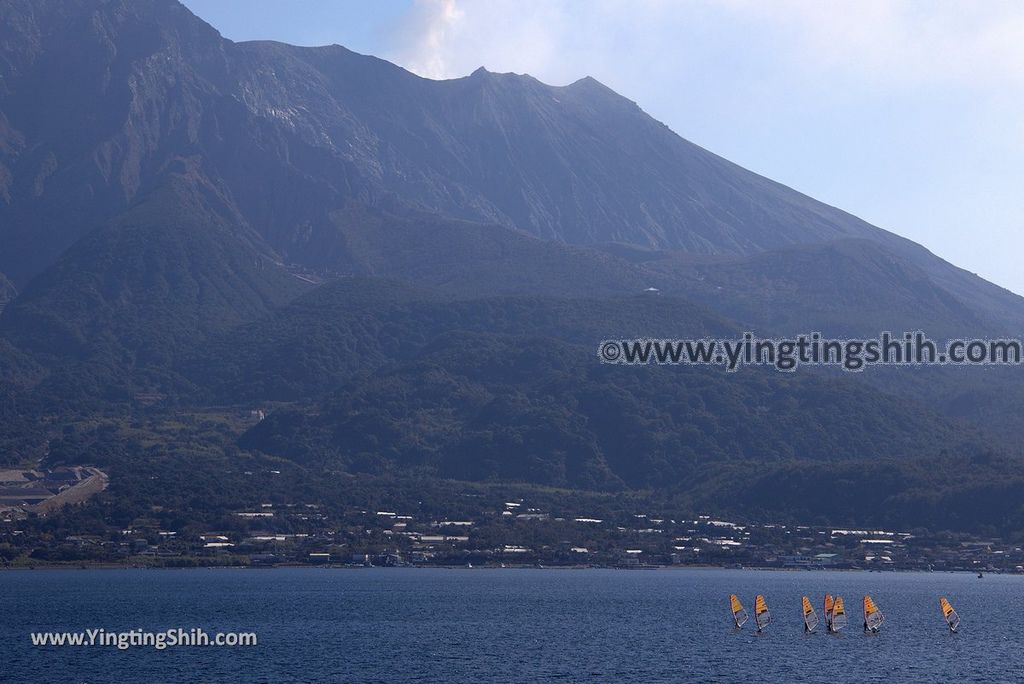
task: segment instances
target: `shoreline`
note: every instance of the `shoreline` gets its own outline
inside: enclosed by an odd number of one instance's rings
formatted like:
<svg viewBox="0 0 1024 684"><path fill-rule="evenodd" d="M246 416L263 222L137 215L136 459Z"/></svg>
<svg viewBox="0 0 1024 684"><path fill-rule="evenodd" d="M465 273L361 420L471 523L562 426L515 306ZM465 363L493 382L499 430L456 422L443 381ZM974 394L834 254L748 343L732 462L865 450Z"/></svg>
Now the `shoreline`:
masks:
<svg viewBox="0 0 1024 684"><path fill-rule="evenodd" d="M601 571L633 572L656 571L750 571L784 573L800 573L817 572L840 573L895 574L976 574L975 570L954 569L942 570L900 569L879 570L860 568L788 568L747 566L739 568L713 565L674 565L631 567L593 566L557 566L511 565L504 566L484 565L469 567L458 565L428 565L384 566L283 564L270 566L232 565L180 566L156 566L105 564L50 565L0 567L0 572L93 571L200 571L205 570L232 571L269 571L302 569L328 571L411 570L486 571L505 570L528 571ZM990 572L985 575L1024 576L1024 573L1010 572Z"/></svg>

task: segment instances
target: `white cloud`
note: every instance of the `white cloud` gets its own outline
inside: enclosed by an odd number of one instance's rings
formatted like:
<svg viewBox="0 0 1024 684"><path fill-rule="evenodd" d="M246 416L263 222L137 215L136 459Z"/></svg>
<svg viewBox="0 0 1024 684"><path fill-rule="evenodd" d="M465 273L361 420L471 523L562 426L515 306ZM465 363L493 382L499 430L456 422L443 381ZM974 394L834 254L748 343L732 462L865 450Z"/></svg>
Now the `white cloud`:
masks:
<svg viewBox="0 0 1024 684"><path fill-rule="evenodd" d="M717 42L735 47L735 60L760 59L763 52L773 60L786 60L791 70L873 79L880 87L953 81L975 85L1024 83L1024 3L998 0L965 3L906 0L860 0L852 2L809 0L733 0L674 2L654 0L576 2L572 0L417 0L402 34L404 44L391 55L416 73L436 79L464 75L482 64L493 70L525 72L566 81L601 69L612 72L646 63L700 61L694 50L712 48Z"/></svg>
<svg viewBox="0 0 1024 684"><path fill-rule="evenodd" d="M452 78L466 75L480 65L495 70L545 70L563 37L562 9L559 3L524 3L496 0L489 2L459 2L455 0L416 0L400 32L401 44L393 51L395 60L415 73L428 78Z"/></svg>
<svg viewBox="0 0 1024 684"><path fill-rule="evenodd" d="M559 86L589 74L626 96L688 138L739 163L920 242L957 263L1024 293L1024 279L1014 256L1024 249L1024 213L1017 198L1024 176L1024 3L1019 0L950 1L942 0L419 0L384 56L428 78L451 78L467 75L477 67L528 74Z"/></svg>
<svg viewBox="0 0 1024 684"><path fill-rule="evenodd" d="M417 0L402 32L402 39L410 44L402 51L406 67L426 78L450 78L448 60L453 49L459 42L459 36L465 17L465 13L455 0Z"/></svg>

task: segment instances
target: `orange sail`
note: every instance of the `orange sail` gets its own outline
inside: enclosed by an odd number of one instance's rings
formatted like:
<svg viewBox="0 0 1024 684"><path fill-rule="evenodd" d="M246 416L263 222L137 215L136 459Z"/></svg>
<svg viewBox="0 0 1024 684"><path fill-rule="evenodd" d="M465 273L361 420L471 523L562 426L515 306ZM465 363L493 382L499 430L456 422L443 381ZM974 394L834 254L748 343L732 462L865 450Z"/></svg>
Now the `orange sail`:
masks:
<svg viewBox="0 0 1024 684"><path fill-rule="evenodd" d="M749 617L736 594L730 594L730 606L736 628L741 628L747 621Z"/></svg>
<svg viewBox="0 0 1024 684"><path fill-rule="evenodd" d="M766 601L763 596L759 594L755 599L755 604L754 608L755 612L755 622L757 626L757 631L763 630L771 621L771 616Z"/></svg>
<svg viewBox="0 0 1024 684"><path fill-rule="evenodd" d="M830 631L834 632L838 632L846 625L848 621L842 597L837 596L834 600L832 609Z"/></svg>
<svg viewBox="0 0 1024 684"><path fill-rule="evenodd" d="M824 600L824 617L828 631L831 631L831 622L833 606L833 598L830 594L826 594Z"/></svg>
<svg viewBox="0 0 1024 684"><path fill-rule="evenodd" d="M884 616L873 600L869 595L865 595L863 600L864 628L865 632L877 633L880 629L881 625L884 620Z"/></svg>
<svg viewBox="0 0 1024 684"><path fill-rule="evenodd" d="M960 625L960 617L945 597L940 597L940 606L944 617L951 632L956 632Z"/></svg>
<svg viewBox="0 0 1024 684"><path fill-rule="evenodd" d="M818 624L818 617L808 597L804 596L802 599L802 609L805 628L805 632L813 632Z"/></svg>

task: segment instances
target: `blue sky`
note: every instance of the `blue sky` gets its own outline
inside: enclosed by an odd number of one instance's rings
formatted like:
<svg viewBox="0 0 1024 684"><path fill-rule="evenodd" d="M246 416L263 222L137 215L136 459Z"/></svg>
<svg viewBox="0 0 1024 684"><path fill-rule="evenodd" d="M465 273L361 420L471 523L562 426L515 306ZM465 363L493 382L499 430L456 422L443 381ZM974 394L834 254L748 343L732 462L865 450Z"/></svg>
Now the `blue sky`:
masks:
<svg viewBox="0 0 1024 684"><path fill-rule="evenodd" d="M589 74L630 98L682 136L744 166L925 245L940 256L1016 292L1024 293L1024 123L1024 3L1003 1L829 0L716 0L414 0L185 0L185 5L232 40L273 39L300 45L338 44L390 60L431 79L466 75L477 67L530 74L548 83L565 84Z"/></svg>

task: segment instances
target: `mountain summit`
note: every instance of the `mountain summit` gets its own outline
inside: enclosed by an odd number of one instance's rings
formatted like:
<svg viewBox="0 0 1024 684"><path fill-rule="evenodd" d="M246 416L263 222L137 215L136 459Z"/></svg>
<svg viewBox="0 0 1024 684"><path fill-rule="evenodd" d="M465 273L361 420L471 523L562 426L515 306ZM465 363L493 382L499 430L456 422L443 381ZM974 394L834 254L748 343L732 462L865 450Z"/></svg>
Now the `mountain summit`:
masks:
<svg viewBox="0 0 1024 684"><path fill-rule="evenodd" d="M482 67L467 77L444 81L426 80L390 63L336 46L302 48L269 41L229 42L174 0L4 0L0 5L2 58L0 72L0 237L7 247L0 256L0 269L19 286L47 266L79 236L128 207L145 188L159 184L180 160L193 160L192 172L203 175L282 260L319 268L350 268L336 213L356 205L392 205L505 227L546 240L582 245L614 243L711 255L745 255L789 246L851 238L870 239L917 263L961 295L981 288L992 306L1004 307L1003 295L978 283L909 242L737 166L679 137L629 101L588 76L564 87L548 86L529 76L490 73Z"/></svg>
<svg viewBox="0 0 1024 684"><path fill-rule="evenodd" d="M68 415L81 415L84 433L146 413L177 425L183 413L224 415L231 448L196 440L212 452L287 458L317 472L415 473L593 488L687 487L788 477L790 472L828 473L828 459L863 465L912 457L928 464L942 448L972 454L993 435L1017 451L1023 438L1009 398L1020 396L1018 373L871 373L871 379L808 371L798 379L770 372L670 374L694 369L604 368L593 358L596 341L616 336L792 335L814 331L856 337L923 328L936 336L1008 335L1024 326L1024 300L936 257L922 247L720 158L683 138L592 77L556 88L529 76L478 70L463 78L435 81L340 46L297 47L273 41L231 42L174 0L0 0L0 410L15 418L0 438L49 454ZM98 459L161 448L161 439L114 445L105 427ZM241 408L273 404L276 412L243 437L236 418ZM191 442L167 456L168 469L181 466L173 454L196 453ZM114 476L113 492L134 473L128 466Z"/></svg>

